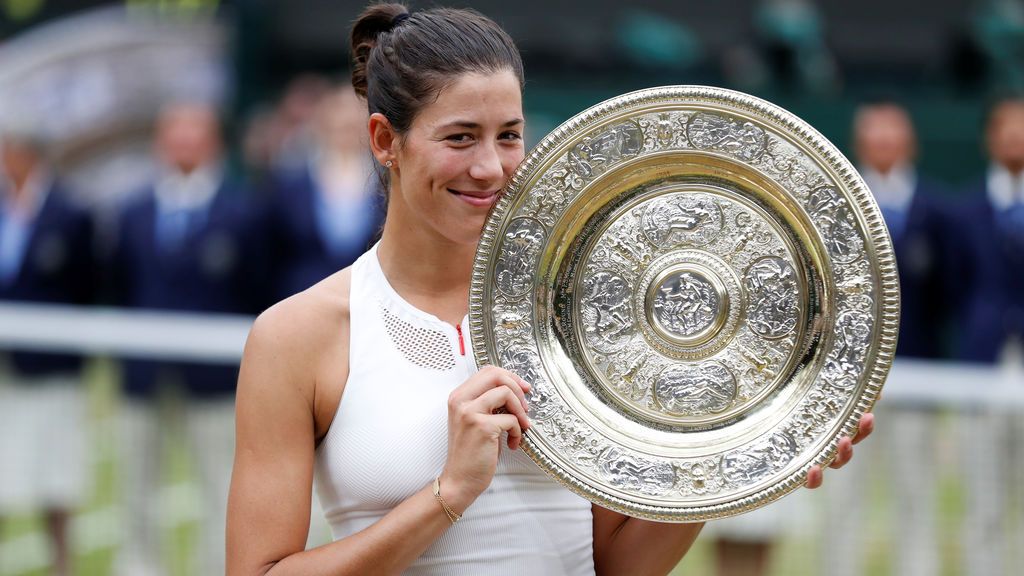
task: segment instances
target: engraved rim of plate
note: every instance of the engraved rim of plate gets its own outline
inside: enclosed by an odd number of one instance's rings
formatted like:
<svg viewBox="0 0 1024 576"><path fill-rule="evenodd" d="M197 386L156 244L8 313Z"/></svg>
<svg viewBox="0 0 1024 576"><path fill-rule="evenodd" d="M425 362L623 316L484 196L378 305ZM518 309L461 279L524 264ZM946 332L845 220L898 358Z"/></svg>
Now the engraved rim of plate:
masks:
<svg viewBox="0 0 1024 576"><path fill-rule="evenodd" d="M699 110L705 105L726 114L735 113L751 115L797 144L801 151L812 156L844 191L846 196L861 213L860 220L864 229L865 256L869 255L875 266L870 276L877 291L875 312L878 319L873 353L858 372L864 383L863 394L842 421L829 427L832 438L798 468L751 493L714 502L666 504L623 497L578 477L568 462L555 462L562 457L543 449L532 441L533 431L526 433L523 448L539 465L575 492L607 508L631 515L656 520L683 522L734 516L780 498L802 485L805 470L815 464L826 464L841 435L852 434L861 415L869 410L877 397L892 362L898 328L899 288L894 255L880 212L863 180L836 147L805 122L769 102L738 92L707 86L667 86L636 91L596 105L575 116L543 139L520 166L508 184L508 192L496 204L479 242L470 293L470 325L474 352L478 363L487 364L490 357L485 318L487 294L493 289L486 281L491 266L489 257L497 240L494 224L501 221L539 169L549 164L552 153L563 154L564 145L584 128L594 133L598 126L618 122L628 114L646 112L659 105L677 106L680 99ZM847 308L841 300L836 303L836 315ZM842 262L833 262L841 268L847 265ZM492 346L503 347L498 341ZM816 381L823 381L820 373Z"/></svg>

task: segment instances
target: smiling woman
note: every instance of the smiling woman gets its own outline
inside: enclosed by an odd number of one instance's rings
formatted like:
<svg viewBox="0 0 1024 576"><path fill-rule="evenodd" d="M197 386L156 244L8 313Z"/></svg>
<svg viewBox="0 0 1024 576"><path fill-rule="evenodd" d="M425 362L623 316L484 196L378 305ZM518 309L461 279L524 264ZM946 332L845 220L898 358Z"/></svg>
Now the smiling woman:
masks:
<svg viewBox="0 0 1024 576"><path fill-rule="evenodd" d="M524 158L522 132L524 127L519 82L510 69L488 73L465 73L444 88L436 102L420 111L416 120L404 134L398 132L383 113L373 113L370 120L371 147L376 158L385 165L390 161L391 192L387 226L418 235L429 234L459 245L475 247L488 212L505 183ZM409 238L400 243L414 242L426 238ZM421 225L412 225L410 218L417 220Z"/></svg>
<svg viewBox="0 0 1024 576"><path fill-rule="evenodd" d="M389 189L389 205L381 241L351 266L269 309L256 321L246 345L237 394L237 442L228 518L228 574L276 574L571 574L666 574L676 565L698 534L701 524L663 524L632 518L592 505L556 483L518 449L528 422L530 384L512 372L492 366L477 367L469 353L467 312L473 260L488 211L523 158L522 65L514 44L496 24L472 10L433 9L410 14L402 5L386 4L369 7L352 26L353 86L368 102L370 147ZM313 481L336 541L305 551ZM837 460L840 465L849 458L849 439Z"/></svg>

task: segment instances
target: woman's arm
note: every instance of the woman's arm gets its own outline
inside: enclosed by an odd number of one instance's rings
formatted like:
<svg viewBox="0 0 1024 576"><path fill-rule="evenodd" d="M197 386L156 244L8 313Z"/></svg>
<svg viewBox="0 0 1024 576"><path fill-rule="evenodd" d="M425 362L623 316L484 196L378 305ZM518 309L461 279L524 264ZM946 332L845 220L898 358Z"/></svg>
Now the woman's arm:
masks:
<svg viewBox="0 0 1024 576"><path fill-rule="evenodd" d="M701 530L703 523L672 524L649 521L630 517L594 505L593 512L594 560L596 573L601 576L625 574L634 575L667 575L678 563L690 548ZM830 466L838 469L849 462L853 455L853 446L871 433L874 426L874 416L869 413L861 417L857 433L853 439L843 437L840 441L835 458ZM808 488L815 488L821 485L823 471L815 465L808 473L806 483Z"/></svg>
<svg viewBox="0 0 1024 576"><path fill-rule="evenodd" d="M236 412L237 444L228 511L227 552L228 576L385 574L402 572L452 525L429 484L365 530L316 549L304 550L309 526L315 443L315 367L323 356L309 308L289 300L267 311L257 320L247 342L240 373ZM509 442L517 447L526 418L519 381L501 369L483 370L453 392L449 405L449 434L454 446L441 479L441 494L452 508L461 514L490 482L502 432L509 432ZM338 347L338 338L323 340ZM507 414L491 414L498 408L504 408ZM335 333L340 326L331 322Z"/></svg>
<svg viewBox="0 0 1024 576"><path fill-rule="evenodd" d="M624 575L666 575L676 566L693 544L702 528L704 523L686 523L682 524L662 523L634 518L594 505L593 511L594 564L597 576Z"/></svg>

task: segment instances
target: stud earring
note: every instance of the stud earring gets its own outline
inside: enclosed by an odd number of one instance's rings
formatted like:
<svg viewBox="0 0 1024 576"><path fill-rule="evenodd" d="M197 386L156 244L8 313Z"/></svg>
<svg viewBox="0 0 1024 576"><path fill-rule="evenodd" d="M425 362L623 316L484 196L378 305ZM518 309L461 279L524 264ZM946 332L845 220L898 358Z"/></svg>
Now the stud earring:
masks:
<svg viewBox="0 0 1024 576"><path fill-rule="evenodd" d="M385 162L385 166L388 168L392 168L393 166L393 162L392 160L388 160Z"/></svg>

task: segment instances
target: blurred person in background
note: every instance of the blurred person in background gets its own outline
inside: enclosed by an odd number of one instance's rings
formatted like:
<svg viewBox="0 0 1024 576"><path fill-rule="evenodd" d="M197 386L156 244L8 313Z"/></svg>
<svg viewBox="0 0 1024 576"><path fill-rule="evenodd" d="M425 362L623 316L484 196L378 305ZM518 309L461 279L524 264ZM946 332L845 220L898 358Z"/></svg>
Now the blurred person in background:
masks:
<svg viewBox="0 0 1024 576"><path fill-rule="evenodd" d="M316 154L317 142L313 120L320 109L320 102L331 92L331 82L321 75L308 73L300 75L289 82L276 106L259 111L248 120L242 144L244 160L249 171L262 176L268 173L294 171L304 169L311 155Z"/></svg>
<svg viewBox="0 0 1024 576"><path fill-rule="evenodd" d="M115 298L128 307L215 313L254 313L266 278L259 272L265 255L247 189L229 180L222 159L221 134L216 110L205 104L186 103L169 105L158 115L154 147L162 170L152 186L124 208L119 223L119 237L112 264ZM184 422L199 478L204 516L200 533L199 565L190 574L224 573L223 530L234 440L233 413L237 366L143 361L124 361L123 386L124 390L121 473L127 515L125 542L116 568L119 574L136 576L160 573L158 505L162 462L167 460L162 448L161 399L183 396Z"/></svg>
<svg viewBox="0 0 1024 576"><path fill-rule="evenodd" d="M336 88L320 101L313 125L316 147L302 168L279 172L276 176L271 211L273 236L275 301L286 298L311 286L335 272L348 266L369 247L378 234L383 223L383 195L379 190L379 181L374 172L366 138L368 115L365 104L349 85Z"/></svg>
<svg viewBox="0 0 1024 576"><path fill-rule="evenodd" d="M1024 96L999 99L990 107L985 126L985 142L990 164L986 175L969 190L958 212L957 229L961 238L964 292L958 356L962 360L998 365L1024 379L1024 214ZM1024 422L1012 412L978 410L964 415L966 427L963 454L967 488L967 514L965 529L965 573L973 575L1006 574L1005 567L1024 563L1019 536L1007 528L1015 515L1022 522L1020 511L1024 496ZM1011 555L1017 555L1016 563L1007 561Z"/></svg>
<svg viewBox="0 0 1024 576"><path fill-rule="evenodd" d="M893 243L902 291L900 331L896 356L938 360L946 355L952 310L950 293L952 264L950 224L942 186L923 177L915 167L917 148L915 129L908 111L897 102L881 100L862 104L855 112L853 122L853 145L858 168L881 210ZM893 490L897 508L893 524L896 573L902 576L933 575L939 573L936 524L937 470L935 438L936 415L929 406L905 407L886 419L885 441L866 448L870 451L885 447L893 469ZM860 544L849 536L864 523L870 482L865 468L854 463L849 474L840 475L826 490L829 504L826 516L823 569L834 575L863 575L865 555ZM860 501L850 502L851 494Z"/></svg>
<svg viewBox="0 0 1024 576"><path fill-rule="evenodd" d="M70 574L69 520L71 512L81 504L87 488L86 402L81 383L82 357L62 354L0 350L0 520L10 513L42 510L53 551L52 575ZM92 300L94 283L93 225L89 215L69 202L48 167L41 142L26 132L0 128L0 301L54 304L86 304Z"/></svg>

